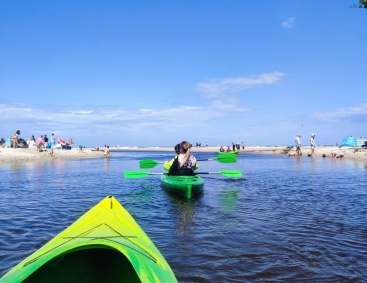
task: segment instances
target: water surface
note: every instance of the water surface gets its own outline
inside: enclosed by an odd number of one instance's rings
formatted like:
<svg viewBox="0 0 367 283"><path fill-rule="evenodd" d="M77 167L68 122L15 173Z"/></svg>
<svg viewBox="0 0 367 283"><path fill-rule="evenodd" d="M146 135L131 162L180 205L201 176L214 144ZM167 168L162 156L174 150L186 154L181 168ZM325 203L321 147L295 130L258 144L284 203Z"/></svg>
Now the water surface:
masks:
<svg viewBox="0 0 367 283"><path fill-rule="evenodd" d="M367 170L364 163L348 160L334 160L327 158L297 158L280 155L239 154L237 164L222 164L216 161L200 162L200 172L215 172L225 169L240 169L244 175L241 179L231 179L217 174L203 175L205 182L204 193L190 200L170 194L161 188L159 176L154 175L138 180L123 179L123 170L138 170L140 160L147 158L162 161L170 159L173 153L159 152L114 152L112 158L106 159L58 160L17 165L0 164L1 175L0 194L0 276L73 222L107 195L114 195L146 232L167 260L180 282L367 282ZM198 159L215 158L213 153L196 153ZM162 172L162 166L158 165L150 172Z"/></svg>

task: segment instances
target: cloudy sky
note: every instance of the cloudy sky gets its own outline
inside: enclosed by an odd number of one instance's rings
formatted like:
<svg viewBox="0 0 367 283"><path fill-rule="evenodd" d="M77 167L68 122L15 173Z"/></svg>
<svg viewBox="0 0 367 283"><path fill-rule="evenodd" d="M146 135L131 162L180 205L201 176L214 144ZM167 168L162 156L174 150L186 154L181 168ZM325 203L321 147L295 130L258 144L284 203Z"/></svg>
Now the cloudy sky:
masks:
<svg viewBox="0 0 367 283"><path fill-rule="evenodd" d="M0 137L8 138L18 129L25 140L31 135L52 134L67 139L71 137L79 144L90 146L119 144L123 146L172 146L182 140L212 145L228 145L235 141L243 141L248 145L293 145L296 134L302 134L304 145L309 145L309 134L316 133L316 143L327 145L340 143L345 135L367 136L367 93L366 88L367 10L351 8L358 0L338 1L334 2L314 0L309 1L291 0L221 1L217 0L153 1L94 1L5 0L0 2L0 113L2 118Z"/></svg>

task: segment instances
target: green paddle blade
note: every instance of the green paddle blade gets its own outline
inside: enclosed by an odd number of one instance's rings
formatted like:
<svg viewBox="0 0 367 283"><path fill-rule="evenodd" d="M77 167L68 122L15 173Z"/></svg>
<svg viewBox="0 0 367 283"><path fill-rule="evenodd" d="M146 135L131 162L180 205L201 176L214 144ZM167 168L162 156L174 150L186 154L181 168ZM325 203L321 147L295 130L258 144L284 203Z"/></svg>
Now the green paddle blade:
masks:
<svg viewBox="0 0 367 283"><path fill-rule="evenodd" d="M125 171L124 173L124 177L130 179L136 179L143 178L151 174L149 172L139 171Z"/></svg>
<svg viewBox="0 0 367 283"><path fill-rule="evenodd" d="M160 164L160 163L150 159L145 159L147 160L142 160L138 163L140 164L140 168L145 169L149 168L153 168L157 165Z"/></svg>
<svg viewBox="0 0 367 283"><path fill-rule="evenodd" d="M220 155L216 158L213 159L216 160L221 163L235 163L237 161L236 156L235 154L224 154Z"/></svg>
<svg viewBox="0 0 367 283"><path fill-rule="evenodd" d="M217 173L227 177L233 178L237 178L242 177L242 172L238 170L222 170Z"/></svg>

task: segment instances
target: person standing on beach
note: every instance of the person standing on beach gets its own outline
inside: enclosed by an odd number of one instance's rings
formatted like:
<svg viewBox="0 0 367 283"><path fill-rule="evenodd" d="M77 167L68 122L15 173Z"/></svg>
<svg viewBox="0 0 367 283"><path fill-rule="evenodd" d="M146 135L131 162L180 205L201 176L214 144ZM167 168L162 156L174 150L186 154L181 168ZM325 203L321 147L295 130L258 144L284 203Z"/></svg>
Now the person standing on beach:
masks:
<svg viewBox="0 0 367 283"><path fill-rule="evenodd" d="M41 136L37 139L36 144L38 153L39 152L40 152L42 147L44 143L43 135L39 135Z"/></svg>
<svg viewBox="0 0 367 283"><path fill-rule="evenodd" d="M244 152L245 149L245 145L243 141L242 143L242 149Z"/></svg>
<svg viewBox="0 0 367 283"><path fill-rule="evenodd" d="M237 141L236 144L237 151L241 150L240 149L240 145L241 146L239 141Z"/></svg>
<svg viewBox="0 0 367 283"><path fill-rule="evenodd" d="M45 133L43 140L44 138L44 146L47 147L48 145L48 140L49 140L46 134Z"/></svg>
<svg viewBox="0 0 367 283"><path fill-rule="evenodd" d="M20 130L18 130L12 135L11 139L13 143L13 147L14 149L18 148L18 143L19 143L18 139L20 134Z"/></svg>
<svg viewBox="0 0 367 283"><path fill-rule="evenodd" d="M50 155L51 157L55 157L54 154L54 149L57 143L57 139L54 134L55 133L52 133L51 138L51 144Z"/></svg>
<svg viewBox="0 0 367 283"><path fill-rule="evenodd" d="M314 154L315 148L316 148L316 144L314 138L315 138L315 134L313 133L311 133L310 141L311 149L311 156L315 155Z"/></svg>
<svg viewBox="0 0 367 283"><path fill-rule="evenodd" d="M31 136L27 142L28 148L33 148L33 147L35 143L32 137Z"/></svg>
<svg viewBox="0 0 367 283"><path fill-rule="evenodd" d="M301 150L301 134L298 134L295 140L296 146L296 156L300 156L302 155Z"/></svg>

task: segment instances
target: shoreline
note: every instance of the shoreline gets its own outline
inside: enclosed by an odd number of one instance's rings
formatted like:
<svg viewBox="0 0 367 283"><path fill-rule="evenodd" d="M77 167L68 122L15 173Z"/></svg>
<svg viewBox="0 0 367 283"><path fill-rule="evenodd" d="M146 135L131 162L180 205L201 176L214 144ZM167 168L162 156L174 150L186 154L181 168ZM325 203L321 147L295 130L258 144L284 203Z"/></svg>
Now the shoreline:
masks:
<svg viewBox="0 0 367 283"><path fill-rule="evenodd" d="M81 152L79 148L73 148L69 150L54 149L54 156L50 156L50 149L39 152L34 148L19 148L15 149L11 148L0 148L0 164L17 162L40 161L59 159L99 158L104 158L102 147L100 151L95 151L94 148L84 148ZM349 159L367 161L367 150L362 151L355 148L340 148L336 146L318 146L315 151L314 157L321 157L332 158L331 153L334 152L343 157L340 159ZM273 154L280 155L284 154L293 156L295 153L295 147L289 150L287 150L286 146L247 146L243 152L242 148L238 154L256 153L263 154ZM112 147L110 149L113 157L113 152L136 151L143 151L170 152L174 153L173 147L122 147L118 148ZM219 146L213 147L192 147L190 152L209 152L214 154L219 151ZM307 156L312 152L309 146L301 147L302 157Z"/></svg>

